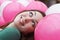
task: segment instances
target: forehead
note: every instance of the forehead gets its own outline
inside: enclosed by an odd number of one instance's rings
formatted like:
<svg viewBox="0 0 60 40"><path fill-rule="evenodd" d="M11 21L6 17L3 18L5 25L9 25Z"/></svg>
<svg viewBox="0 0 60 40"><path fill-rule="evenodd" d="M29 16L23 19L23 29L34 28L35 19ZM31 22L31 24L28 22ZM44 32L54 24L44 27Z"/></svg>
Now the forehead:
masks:
<svg viewBox="0 0 60 40"><path fill-rule="evenodd" d="M42 15L43 17L43 13L39 12L41 11L33 10L27 10L29 11L24 11L19 13L16 17L17 18L18 18L22 15L29 16L30 12L34 13L32 14L35 15L36 13L36 16L41 16Z"/></svg>
<svg viewBox="0 0 60 40"><path fill-rule="evenodd" d="M31 15L30 12L32 12L33 14L32 18L34 18L34 17L36 18L39 19L40 17L43 17L43 15L42 15L43 13L41 13L40 11L31 11L29 10L29 11L24 11L18 14L15 19L19 20L21 16L22 16L24 15L28 17ZM38 17L38 18L37 18Z"/></svg>

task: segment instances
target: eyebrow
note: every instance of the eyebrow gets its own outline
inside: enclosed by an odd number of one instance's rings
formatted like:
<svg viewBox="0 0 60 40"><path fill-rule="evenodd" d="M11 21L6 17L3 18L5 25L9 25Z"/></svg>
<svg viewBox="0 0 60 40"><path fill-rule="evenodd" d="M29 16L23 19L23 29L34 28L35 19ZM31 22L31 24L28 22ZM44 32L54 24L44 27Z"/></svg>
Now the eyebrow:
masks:
<svg viewBox="0 0 60 40"><path fill-rule="evenodd" d="M36 11L35 14L36 16Z"/></svg>

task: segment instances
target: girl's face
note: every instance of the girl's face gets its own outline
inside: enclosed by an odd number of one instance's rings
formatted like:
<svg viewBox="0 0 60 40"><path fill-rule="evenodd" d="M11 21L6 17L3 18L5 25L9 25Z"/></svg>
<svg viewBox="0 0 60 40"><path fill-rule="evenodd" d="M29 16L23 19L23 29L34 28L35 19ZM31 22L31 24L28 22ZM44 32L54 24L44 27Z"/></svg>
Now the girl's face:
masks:
<svg viewBox="0 0 60 40"><path fill-rule="evenodd" d="M43 19L43 15L38 11L26 11L21 13L15 18L14 22L17 27L22 33L26 34L34 31L34 29L36 26L38 22L42 17Z"/></svg>

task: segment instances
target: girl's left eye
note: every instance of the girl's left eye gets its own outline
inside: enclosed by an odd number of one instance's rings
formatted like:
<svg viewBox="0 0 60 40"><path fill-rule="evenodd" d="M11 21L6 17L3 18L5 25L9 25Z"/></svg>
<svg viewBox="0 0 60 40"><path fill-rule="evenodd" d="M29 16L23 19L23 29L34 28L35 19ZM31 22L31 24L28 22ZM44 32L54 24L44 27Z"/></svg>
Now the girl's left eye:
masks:
<svg viewBox="0 0 60 40"><path fill-rule="evenodd" d="M35 27L35 23L32 19L32 26Z"/></svg>
<svg viewBox="0 0 60 40"><path fill-rule="evenodd" d="M33 13L31 12L29 12L29 16L32 17L33 15Z"/></svg>

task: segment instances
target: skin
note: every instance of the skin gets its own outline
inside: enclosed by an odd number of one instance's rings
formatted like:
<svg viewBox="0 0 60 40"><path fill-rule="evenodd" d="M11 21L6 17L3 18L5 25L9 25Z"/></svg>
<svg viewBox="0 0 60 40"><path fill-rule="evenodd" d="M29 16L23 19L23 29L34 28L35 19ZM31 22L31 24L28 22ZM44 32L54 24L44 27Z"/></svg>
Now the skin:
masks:
<svg viewBox="0 0 60 40"><path fill-rule="evenodd" d="M23 12L18 15L17 16L14 21L15 26L17 26L17 27L23 34L27 34L33 32L35 28L35 27L37 24L39 20L43 18L43 15L38 11L27 11Z"/></svg>

